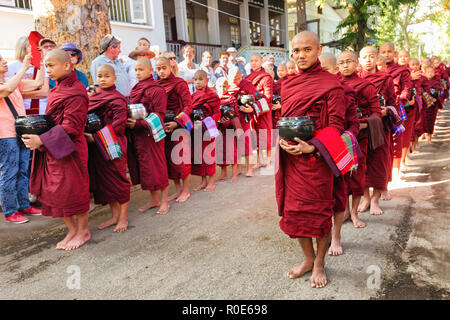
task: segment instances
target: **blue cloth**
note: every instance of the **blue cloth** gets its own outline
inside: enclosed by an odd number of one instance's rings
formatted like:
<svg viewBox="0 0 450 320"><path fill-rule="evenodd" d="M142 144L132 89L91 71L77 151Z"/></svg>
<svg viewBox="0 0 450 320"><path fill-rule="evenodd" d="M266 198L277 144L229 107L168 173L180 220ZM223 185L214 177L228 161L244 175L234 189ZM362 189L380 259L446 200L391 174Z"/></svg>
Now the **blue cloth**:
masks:
<svg viewBox="0 0 450 320"><path fill-rule="evenodd" d="M85 87L87 88L89 84L86 75L82 72L76 69L75 68L76 75L78 80L82 82ZM54 88L56 86L56 82L50 78L49 80L49 84L50 88Z"/></svg>
<svg viewBox="0 0 450 320"><path fill-rule="evenodd" d="M131 80L124 64L118 59L112 61L103 54L92 61L90 69L91 75L93 79L94 84L97 84L97 76L96 78L98 68L102 65L106 64L111 65L114 69L117 80L115 82L116 88L120 93L126 97L130 97L131 87Z"/></svg>
<svg viewBox="0 0 450 320"><path fill-rule="evenodd" d="M28 195L29 189L29 165L30 151L15 138L5 138L0 140L0 199L3 212L5 216L9 216L19 211L26 209L30 206Z"/></svg>

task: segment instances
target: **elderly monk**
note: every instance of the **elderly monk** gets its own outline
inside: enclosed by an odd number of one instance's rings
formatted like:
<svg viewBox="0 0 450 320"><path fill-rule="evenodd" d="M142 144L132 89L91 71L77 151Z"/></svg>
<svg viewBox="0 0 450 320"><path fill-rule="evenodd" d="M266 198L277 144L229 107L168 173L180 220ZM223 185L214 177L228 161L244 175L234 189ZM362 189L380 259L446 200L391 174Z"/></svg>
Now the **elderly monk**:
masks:
<svg viewBox="0 0 450 320"><path fill-rule="evenodd" d="M156 214L167 214L170 207L168 201L168 174L165 151L165 139L155 139L152 133L152 129L145 119L134 120L130 118L127 120L129 144L129 164L130 174L133 184L141 184L141 189L150 191L151 200L145 205L139 208L140 213L155 207L159 207ZM140 103L144 105L148 114L154 114L158 116L160 122L163 123L167 105L167 96L164 88L153 80L153 70L151 62L148 58L142 57L137 60L135 67L135 71L138 82L131 91L130 96L130 103L135 104ZM161 193L161 201L159 198L159 190Z"/></svg>
<svg viewBox="0 0 450 320"><path fill-rule="evenodd" d="M257 150L258 158L255 168L258 168L264 165L270 168L271 156L272 113L271 112L273 92L273 80L269 73L266 72L262 66L263 60L260 54L255 53L251 55L250 60L251 72L245 79L252 83L255 87L256 91L260 92L263 98L265 99L269 109L268 111L261 110L261 113L255 118L254 125L257 137ZM264 163L262 152L265 148L267 151L267 161Z"/></svg>
<svg viewBox="0 0 450 320"><path fill-rule="evenodd" d="M189 187L191 167L190 159L189 136L182 122L171 119L165 124L167 128L167 135L165 139L165 153L168 169L168 178L174 181L176 189L176 193L169 197L169 201L176 199L176 202L185 202L190 196ZM156 70L159 77L158 83L165 89L167 96L167 112L171 111L176 115L183 113L188 117L192 114L192 100L187 83L181 78L177 77L171 72L170 63L167 58L161 57L156 61ZM183 130L176 130L178 128Z"/></svg>
<svg viewBox="0 0 450 320"><path fill-rule="evenodd" d="M407 68L410 72L410 76L412 85L410 90L410 94L407 102L405 108L407 119L403 123L405 130L401 136L402 144L401 165L404 166L406 165L406 158L408 157L409 149L414 130L414 126L417 112L419 112L416 103L415 97L412 90L415 86L414 87L413 75L415 79L419 78L417 74L412 74L409 68L409 64L410 56L407 50L400 50L398 54L398 63L399 65Z"/></svg>
<svg viewBox="0 0 450 320"><path fill-rule="evenodd" d="M395 106L399 111L400 105L405 106L409 100L410 92L413 85L412 84L410 73L407 67L398 65L394 60L396 53L394 45L391 43L385 43L380 46L379 54L386 59L387 67L387 73L393 78L395 95L396 95L396 104ZM399 177L402 152L402 137L396 135L394 136L393 151L392 178L395 182Z"/></svg>
<svg viewBox="0 0 450 320"><path fill-rule="evenodd" d="M88 99L85 87L77 78L72 66L70 55L63 50L55 49L47 54L45 61L46 69L51 79L57 81L56 87L50 92L46 112L53 121L55 125L52 129L41 135L23 135L23 140L27 148L35 150L32 168L30 186L30 192L37 196L42 205L42 215L61 218L68 229L68 233L64 239L57 244L56 249L69 250L77 249L87 242L91 237L88 227L88 214L90 205L89 194L88 151L84 130L87 121Z"/></svg>
<svg viewBox="0 0 450 320"><path fill-rule="evenodd" d="M90 180L90 191L93 192L95 203L103 205L109 204L112 212L112 217L97 228L102 229L115 225L114 232L122 232L126 230L128 225L127 213L128 205L130 198L130 184L126 174L127 164L127 155L126 157L127 143L125 133L128 109L126 98L116 90L114 83L116 79L114 68L110 65L104 64L97 69L97 82L99 86L97 93L89 97L89 112L95 112L103 121L105 125L110 125L117 138L117 141L123 153L121 157L113 160L105 159L100 149L104 146L96 144L92 134L85 133L86 139L88 143L89 157L88 165ZM98 133L93 134L98 136Z"/></svg>
<svg viewBox="0 0 450 320"><path fill-rule="evenodd" d="M214 177L216 170L216 162L215 139L207 134L204 126L200 120L196 120L199 122L199 126L192 130L191 141L192 157L194 161L192 165L191 174L202 177L201 183L194 190L199 192L202 188L206 192L215 190L215 182ZM206 72L202 70L198 70L194 76L194 83L196 90L192 97L193 108L202 110L205 119L209 117L213 120L216 128L221 115L220 108L220 99L216 92L208 87L208 77Z"/></svg>
<svg viewBox="0 0 450 320"><path fill-rule="evenodd" d="M333 193L335 200L333 221L334 221L333 225L331 244L328 253L331 255L339 255L343 254L343 251L341 243L341 229L346 215L348 215L348 184L350 177L350 173L334 178ZM347 103L345 106L345 118L344 129L352 134L356 138L359 132L359 122L357 114L357 104L354 90L345 84L341 82L347 99ZM338 74L339 70L336 57L330 53L324 53L319 58L323 69L334 75Z"/></svg>
<svg viewBox="0 0 450 320"><path fill-rule="evenodd" d="M293 267L287 275L292 279L299 277L312 270L310 281L311 287L320 288L325 287L328 281L324 268L326 252L328 248L331 229L334 203L333 194L333 173L322 156L318 153L313 145L299 139L295 137L295 142L287 142L280 138L279 169L276 173L276 196L279 214L282 218L279 223L281 229L292 238L297 238L302 248L305 259L300 265ZM302 31L292 39L293 57L299 69L298 73L287 78L282 84L282 117L311 116L315 124L315 129L331 131L339 135L344 131L345 106L347 102L343 88L335 76L322 69L321 64L318 58L322 50L317 35L309 31ZM312 239L316 237L317 245L317 254L314 249Z"/></svg>
<svg viewBox="0 0 450 320"><path fill-rule="evenodd" d="M254 111L253 106L247 103L246 105L240 105L238 116L243 132L238 136L237 147L239 156L244 155L247 166L247 170L246 177L253 177L253 153L251 137L251 131L250 122L254 116ZM239 68L232 68L228 76L229 87L228 91L230 95L234 95L238 102L243 95L251 95L254 97L256 90L252 83L242 78L242 74ZM240 172L240 165L238 165L238 172Z"/></svg>
<svg viewBox="0 0 450 320"><path fill-rule="evenodd" d="M369 131L367 118L373 116L381 117L381 110L375 86L367 80L360 78L356 72L356 57L354 53L346 51L340 54L338 58L338 64L340 72L338 78L353 89L355 93L358 106L364 118L360 119L360 131L357 138L363 157L358 160L358 168L351 176L349 187L349 191L352 195L352 206L350 214L353 225L357 228L361 228L365 227L365 223L359 219L358 212L366 211L371 202L364 202L360 204L361 197L364 193L367 167L366 163L369 146Z"/></svg>
<svg viewBox="0 0 450 320"><path fill-rule="evenodd" d="M392 139L391 128L388 124L389 119L387 115L387 106L395 106L395 95L393 81L391 77L385 72L377 70L376 62L378 58L378 50L372 46L367 46L362 49L359 54L359 59L362 69L359 75L361 78L366 79L375 85L378 95L384 97L385 105L381 106L384 128L384 136L386 143L373 150L368 150L367 161L367 168L363 202L370 203L370 214L375 215L381 215L383 212L379 205L379 200L383 192L387 190L391 169ZM373 194L370 198L369 188L373 188Z"/></svg>

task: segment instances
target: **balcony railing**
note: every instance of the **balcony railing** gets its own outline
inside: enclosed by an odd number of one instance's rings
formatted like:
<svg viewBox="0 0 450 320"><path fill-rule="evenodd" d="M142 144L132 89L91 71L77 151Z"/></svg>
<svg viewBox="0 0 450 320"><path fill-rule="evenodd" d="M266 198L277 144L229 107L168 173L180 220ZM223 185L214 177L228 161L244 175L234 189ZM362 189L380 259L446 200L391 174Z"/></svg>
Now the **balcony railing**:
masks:
<svg viewBox="0 0 450 320"><path fill-rule="evenodd" d="M173 51L178 58L178 63L184 59L182 55L182 50L185 45L189 45L194 48L196 52L194 62L200 64L201 60L202 53L205 51L210 51L213 57L213 60L218 60L218 55L220 51L226 50L227 46L210 44L198 43L191 42L171 41L166 41L168 51Z"/></svg>
<svg viewBox="0 0 450 320"><path fill-rule="evenodd" d="M15 0L15 4L16 8L26 9L31 10L32 8L31 4L31 0Z"/></svg>
<svg viewBox="0 0 450 320"><path fill-rule="evenodd" d="M130 22L128 18L127 7L127 0L109 0L109 11L111 21L124 22Z"/></svg>
<svg viewBox="0 0 450 320"><path fill-rule="evenodd" d="M264 0L249 0L249 2L248 0L249 4L258 5L256 6L264 7Z"/></svg>
<svg viewBox="0 0 450 320"><path fill-rule="evenodd" d="M268 0L268 5L269 9L273 9L272 10L284 13L285 11L285 1L283 0Z"/></svg>

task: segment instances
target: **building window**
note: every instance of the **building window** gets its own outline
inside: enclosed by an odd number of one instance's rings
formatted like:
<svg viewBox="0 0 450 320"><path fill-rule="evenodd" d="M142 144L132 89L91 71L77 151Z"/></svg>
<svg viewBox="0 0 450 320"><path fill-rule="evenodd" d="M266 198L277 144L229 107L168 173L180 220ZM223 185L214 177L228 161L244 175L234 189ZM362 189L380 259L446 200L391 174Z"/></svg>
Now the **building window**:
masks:
<svg viewBox="0 0 450 320"><path fill-rule="evenodd" d="M171 37L171 26L170 19L169 15L165 14L164 16L164 20L165 30L166 40L172 40Z"/></svg>
<svg viewBox="0 0 450 320"><path fill-rule="evenodd" d="M230 17L229 19L230 25L230 29L231 41L233 46L236 46L241 43L240 32L240 28L238 19L234 18L235 17Z"/></svg>
<svg viewBox="0 0 450 320"><path fill-rule="evenodd" d="M260 24L251 21L249 24L250 30L250 38L252 43L256 43L259 35L260 37L261 35L261 29Z"/></svg>
<svg viewBox="0 0 450 320"><path fill-rule="evenodd" d="M149 24L147 1L143 0L109 0L109 12L111 21L140 24Z"/></svg>
<svg viewBox="0 0 450 320"><path fill-rule="evenodd" d="M26 9L31 10L32 8L31 4L31 0L0 0L0 5L8 6L10 7L14 7L22 9Z"/></svg>

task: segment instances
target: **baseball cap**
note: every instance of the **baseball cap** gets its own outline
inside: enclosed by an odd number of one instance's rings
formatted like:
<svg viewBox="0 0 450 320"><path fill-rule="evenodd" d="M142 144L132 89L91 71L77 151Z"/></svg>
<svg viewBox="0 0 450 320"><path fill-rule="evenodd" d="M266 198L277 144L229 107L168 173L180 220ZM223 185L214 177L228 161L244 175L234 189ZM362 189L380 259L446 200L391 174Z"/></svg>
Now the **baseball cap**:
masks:
<svg viewBox="0 0 450 320"><path fill-rule="evenodd" d="M53 43L56 47L56 43L52 40L48 38L43 38L45 39L41 39L39 42L39 46L40 46L44 45L42 44L46 42L50 42Z"/></svg>

